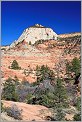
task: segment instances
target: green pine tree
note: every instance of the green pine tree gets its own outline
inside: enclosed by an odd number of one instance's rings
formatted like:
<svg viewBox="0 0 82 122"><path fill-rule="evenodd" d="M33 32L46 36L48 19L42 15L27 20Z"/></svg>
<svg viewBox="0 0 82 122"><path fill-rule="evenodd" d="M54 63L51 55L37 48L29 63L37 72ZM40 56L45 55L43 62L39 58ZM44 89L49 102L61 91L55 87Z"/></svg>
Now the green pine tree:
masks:
<svg viewBox="0 0 82 122"><path fill-rule="evenodd" d="M79 59L75 57L72 62L72 71L75 72L75 73L77 76L79 72L80 74L80 60Z"/></svg>
<svg viewBox="0 0 82 122"><path fill-rule="evenodd" d="M58 78L57 81L57 82L54 89L54 97L55 107L59 108L58 107L60 106L63 107L68 107L68 99L67 95L66 90L62 83L62 80Z"/></svg>
<svg viewBox="0 0 82 122"><path fill-rule="evenodd" d="M2 97L2 99L14 101L18 101L18 95L16 91L16 87L11 78L10 79L9 77L3 85L3 90L1 95Z"/></svg>
<svg viewBox="0 0 82 122"><path fill-rule="evenodd" d="M19 66L17 61L15 60L14 60L11 65L11 69L15 69L16 70L21 69Z"/></svg>

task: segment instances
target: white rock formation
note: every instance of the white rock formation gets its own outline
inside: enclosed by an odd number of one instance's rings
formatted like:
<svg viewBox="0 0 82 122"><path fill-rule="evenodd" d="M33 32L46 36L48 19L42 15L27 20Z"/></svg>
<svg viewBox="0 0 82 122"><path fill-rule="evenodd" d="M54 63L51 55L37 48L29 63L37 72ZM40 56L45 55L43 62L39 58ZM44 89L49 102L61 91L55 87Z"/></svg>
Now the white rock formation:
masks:
<svg viewBox="0 0 82 122"><path fill-rule="evenodd" d="M30 27L23 31L22 35L19 37L17 41L13 42L10 46L11 47L15 46L18 42L23 42L21 41L25 40L27 40L25 41L29 43L30 41L32 45L33 44L38 40L44 39L42 40L51 39L55 39L56 40L58 36L51 28L48 28L38 24L34 24L36 25Z"/></svg>

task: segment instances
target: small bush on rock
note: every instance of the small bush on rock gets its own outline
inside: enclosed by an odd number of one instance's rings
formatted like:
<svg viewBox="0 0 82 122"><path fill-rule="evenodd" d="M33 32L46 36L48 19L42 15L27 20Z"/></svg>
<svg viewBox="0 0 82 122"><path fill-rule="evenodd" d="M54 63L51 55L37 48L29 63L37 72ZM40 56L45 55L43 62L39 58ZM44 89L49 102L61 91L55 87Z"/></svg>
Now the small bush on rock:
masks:
<svg viewBox="0 0 82 122"><path fill-rule="evenodd" d="M17 107L17 105L13 104L15 105L10 106L12 107L8 107L4 110L6 111L8 116L14 117L14 119L22 120L22 114L21 116L22 110Z"/></svg>
<svg viewBox="0 0 82 122"><path fill-rule="evenodd" d="M15 60L14 60L11 65L11 69L17 70L22 68L20 66L19 68L18 62Z"/></svg>

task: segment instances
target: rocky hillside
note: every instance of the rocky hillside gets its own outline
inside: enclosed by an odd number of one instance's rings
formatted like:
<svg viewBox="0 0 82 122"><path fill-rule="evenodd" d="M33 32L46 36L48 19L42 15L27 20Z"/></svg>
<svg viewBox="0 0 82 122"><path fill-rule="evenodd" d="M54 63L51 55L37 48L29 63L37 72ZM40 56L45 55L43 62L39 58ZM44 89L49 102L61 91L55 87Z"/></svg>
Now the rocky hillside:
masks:
<svg viewBox="0 0 82 122"><path fill-rule="evenodd" d="M62 73L60 73L60 76L63 77L65 76L65 64L67 61L71 61L74 57L76 57L80 58L80 49L81 39L81 35L75 36L74 34L72 37L62 38L58 40L40 40L36 42L32 45L29 45L26 40L24 40L16 45L16 46L12 48L10 47L3 50L3 47L2 50L1 67L2 75L3 79L7 79L9 77L14 77L15 75L21 80L25 79L24 78L30 82L35 82L36 80L35 70L37 65L40 66L44 65L48 65L51 69L55 69L59 63L60 62L62 62L62 67L61 65L62 71ZM11 65L14 59L15 60L16 60L21 68L21 70L14 70L9 68ZM26 76L24 73L25 69L28 72L32 71L31 72L30 74ZM55 70L54 71L56 74Z"/></svg>
<svg viewBox="0 0 82 122"><path fill-rule="evenodd" d="M2 120L23 120L36 121L34 120L41 121L48 120L52 121L53 120L58 121L65 120L70 121L75 120L79 120L81 119L80 115L81 101L81 90L80 92L81 87L80 83L76 84L75 85L75 80L76 82L80 82L81 81L80 76L80 66L81 54L80 56L81 48L81 33L77 33L58 35L51 29L45 27L41 25L35 25L25 30L23 33L16 42L14 42L10 45L1 47L1 84L1 91L2 105L1 103L2 111L1 116Z"/></svg>

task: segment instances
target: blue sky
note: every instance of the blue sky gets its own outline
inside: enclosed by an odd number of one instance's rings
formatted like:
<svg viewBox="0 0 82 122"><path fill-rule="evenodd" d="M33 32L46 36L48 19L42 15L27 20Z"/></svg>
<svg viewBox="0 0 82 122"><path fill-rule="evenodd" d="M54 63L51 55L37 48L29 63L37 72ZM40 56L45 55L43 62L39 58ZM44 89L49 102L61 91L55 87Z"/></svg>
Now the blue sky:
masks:
<svg viewBox="0 0 82 122"><path fill-rule="evenodd" d="M2 38L2 42L1 40L2 45L7 45L11 44L14 40L17 40L22 33L24 29L28 28L30 26L38 23L51 28L58 34L67 33L76 32L80 32L81 30L81 2L77 1L76 2L74 1L63 1L65 2L61 1L45 2L36 1L38 2L33 1L35 2L29 1L31 2L25 1L21 2L23 1L16 2L18 1L12 1L8 2L4 1L2 2L1 3L1 16L2 28L1 26L2 32L1 31Z"/></svg>

